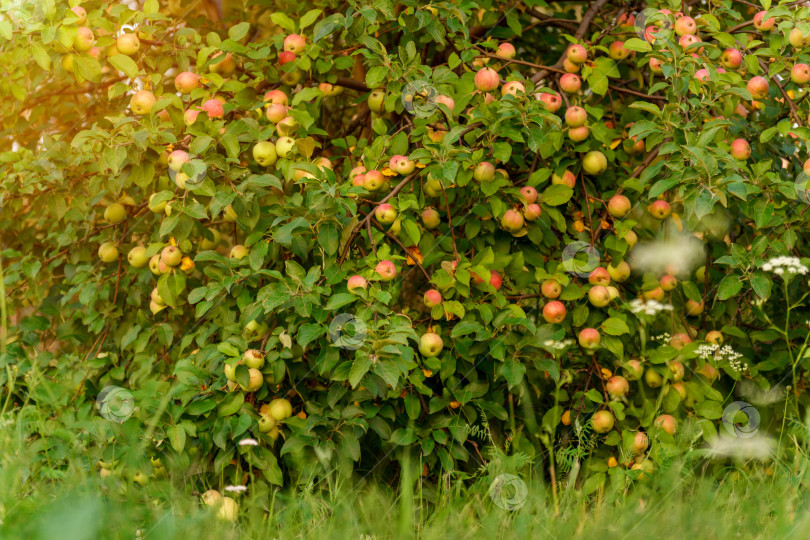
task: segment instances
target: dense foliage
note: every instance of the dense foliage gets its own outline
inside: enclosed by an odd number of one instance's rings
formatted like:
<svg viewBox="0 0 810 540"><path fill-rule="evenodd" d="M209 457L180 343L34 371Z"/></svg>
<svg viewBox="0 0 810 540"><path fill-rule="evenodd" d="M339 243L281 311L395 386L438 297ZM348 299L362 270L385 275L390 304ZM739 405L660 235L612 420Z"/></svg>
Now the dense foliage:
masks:
<svg viewBox="0 0 810 540"><path fill-rule="evenodd" d="M86 445L87 466L145 481L150 476L181 469L198 492L224 484L288 485L355 473L398 477L403 455L431 482L443 471L472 471L489 458L485 445L533 460L555 481L575 467L587 494L614 480L654 471L677 455L719 440L718 427L790 433L807 399L806 216L806 85L810 80L810 9L793 2L755 9L747 2L652 6L597 0L591 3L499 2L248 2L216 9L155 0L138 3L15 0L0 7L0 92L4 99L0 161L4 343L0 358L3 411L30 406L52 422L29 437L52 467L76 444ZM727 417L736 393L756 405L756 423ZM110 444L134 432L138 445Z"/></svg>

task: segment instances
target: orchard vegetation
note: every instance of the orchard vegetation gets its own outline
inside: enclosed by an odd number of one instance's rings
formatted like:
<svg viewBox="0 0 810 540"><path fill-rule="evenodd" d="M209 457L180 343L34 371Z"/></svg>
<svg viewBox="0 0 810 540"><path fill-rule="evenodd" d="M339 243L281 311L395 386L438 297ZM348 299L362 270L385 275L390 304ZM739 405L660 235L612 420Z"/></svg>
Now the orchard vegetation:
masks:
<svg viewBox="0 0 810 540"><path fill-rule="evenodd" d="M309 534L302 525L347 511L363 514L330 534L355 537L383 516L374 505L398 507L397 529L379 534L442 536L444 526L502 535L502 521L569 537L636 522L632 512L615 521L570 509L612 504L644 509L647 494L671 498L668 486L684 487L708 509L714 493L725 493L730 517L746 511L739 498L782 497L778 511L757 500L758 515L739 519L766 537L808 530L800 493L807 485L810 326L808 256L810 205L810 6L800 1L522 1L155 0L0 0L0 257L0 407L0 475L9 489L0 498L0 520L33 534L13 506L35 514L39 501L81 477L108 501L128 501L144 511L126 516L136 528L152 522L155 508L199 509L187 531L209 518L256 532L268 516L288 516L290 536ZM348 488L363 500L346 508L333 499ZM107 508L79 500L76 506L97 517ZM470 524L466 517L495 510L498 517ZM374 495L379 486L401 494L397 501ZM695 513L697 531L713 517ZM314 500L332 497L331 512Z"/></svg>

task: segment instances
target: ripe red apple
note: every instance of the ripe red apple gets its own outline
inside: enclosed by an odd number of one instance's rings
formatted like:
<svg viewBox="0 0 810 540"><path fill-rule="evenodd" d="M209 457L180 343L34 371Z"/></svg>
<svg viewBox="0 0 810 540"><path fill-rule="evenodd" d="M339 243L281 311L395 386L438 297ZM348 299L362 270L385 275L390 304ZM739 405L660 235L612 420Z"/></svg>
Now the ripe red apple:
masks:
<svg viewBox="0 0 810 540"><path fill-rule="evenodd" d="M396 277L397 273L396 267L392 261L388 260L383 260L378 263L374 271L381 277L382 281L391 281Z"/></svg>
<svg viewBox="0 0 810 540"><path fill-rule="evenodd" d="M649 63L650 70L654 74L659 74L663 73L662 67L663 63L662 61L656 58L650 58Z"/></svg>
<svg viewBox="0 0 810 540"><path fill-rule="evenodd" d="M691 343L691 338L687 334L683 333L679 333L674 335L670 338L669 345L676 349L680 350L687 344Z"/></svg>
<svg viewBox="0 0 810 540"><path fill-rule="evenodd" d="M738 138L733 141L731 145L731 155L736 159L741 160L745 160L749 158L751 154L751 148L748 142L744 139Z"/></svg>
<svg viewBox="0 0 810 540"><path fill-rule="evenodd" d="M618 61L624 60L626 58L631 55L633 51L630 50L625 47L625 43L622 41L614 41L609 47L609 55L613 60Z"/></svg>
<svg viewBox="0 0 810 540"><path fill-rule="evenodd" d="M686 16L682 16L675 21L674 28L675 32L678 36L691 35L696 34L697 30L697 26L695 21L693 18Z"/></svg>
<svg viewBox="0 0 810 540"><path fill-rule="evenodd" d="M632 447L634 454L639 455L645 452L649 445L649 439L647 435L643 432L640 431L635 434Z"/></svg>
<svg viewBox="0 0 810 540"><path fill-rule="evenodd" d="M208 116L210 119L217 118L222 118L224 115L224 109L223 105L219 100L215 99L209 99L203 104L202 109Z"/></svg>
<svg viewBox="0 0 810 540"><path fill-rule="evenodd" d="M501 224L507 231L511 232L515 232L523 228L524 224L524 219L521 213L515 210L511 209L507 210L501 220Z"/></svg>
<svg viewBox="0 0 810 540"><path fill-rule="evenodd" d="M653 217L657 219L662 220L668 217L671 213L671 207L667 201L661 200L656 200L648 206L648 211Z"/></svg>
<svg viewBox="0 0 810 540"><path fill-rule="evenodd" d="M541 286L541 294L545 297L551 299L555 299L559 297L562 291L562 287L556 280L552 279L546 279Z"/></svg>
<svg viewBox="0 0 810 540"><path fill-rule="evenodd" d="M573 189L576 184L576 178L574 174L567 170L565 170L561 176L554 174L552 176L552 184L557 185L565 185Z"/></svg>
<svg viewBox="0 0 810 540"><path fill-rule="evenodd" d="M562 99L560 95L556 93L540 93L538 98L545 106L548 111L552 113L556 113L560 108L562 104Z"/></svg>
<svg viewBox="0 0 810 540"><path fill-rule="evenodd" d="M543 308L543 316L545 321L550 324L559 324L565 319L566 313L566 308L561 302L554 300L545 305Z"/></svg>
<svg viewBox="0 0 810 540"><path fill-rule="evenodd" d="M367 283L366 279L358 275L354 275L349 278L347 282L347 288L351 293L357 289L367 289Z"/></svg>
<svg viewBox="0 0 810 540"><path fill-rule="evenodd" d="M719 378L720 374L718 370L709 364L704 364L701 368L697 370L697 373L705 377L713 382Z"/></svg>
<svg viewBox="0 0 810 540"><path fill-rule="evenodd" d="M530 204L534 203L537 199L537 192L535 188L530 186L524 186L520 191L520 197L521 201L525 204Z"/></svg>
<svg viewBox="0 0 810 540"><path fill-rule="evenodd" d="M703 52L703 48L701 47L696 50L692 47L695 43L700 43L701 39L694 35L688 34L681 37L678 41L679 45L685 50L689 50L691 52L695 54L700 54Z"/></svg>
<svg viewBox="0 0 810 540"><path fill-rule="evenodd" d="M71 7L71 10L75 15L78 19L75 24L80 25L84 25L86 22L86 15L87 17L86 11L83 7L79 6Z"/></svg>
<svg viewBox="0 0 810 540"><path fill-rule="evenodd" d="M703 82L705 82L709 80L709 72L707 69L703 68L696 71L694 76L696 80Z"/></svg>
<svg viewBox="0 0 810 540"><path fill-rule="evenodd" d="M589 151L582 159L582 165L584 172L590 175L598 175L604 173L607 168L607 159L603 153L599 151Z"/></svg>
<svg viewBox="0 0 810 540"><path fill-rule="evenodd" d="M606 382L606 389L609 396L615 399L625 397L628 393L630 388L628 380L621 376L613 376Z"/></svg>
<svg viewBox="0 0 810 540"><path fill-rule="evenodd" d="M584 108L577 106L572 106L567 109L565 115L565 121L568 126L574 128L584 126L587 120L587 113Z"/></svg>
<svg viewBox="0 0 810 540"><path fill-rule="evenodd" d="M173 267L179 265L182 259L182 252L176 246L170 245L163 248L161 252L161 261L168 266Z"/></svg>
<svg viewBox="0 0 810 540"><path fill-rule="evenodd" d="M268 105L265 111L266 117L271 123L277 124L284 119L288 117L288 106L278 103L274 103Z"/></svg>
<svg viewBox="0 0 810 540"><path fill-rule="evenodd" d="M673 290L676 288L678 281L676 277L672 275L668 274L661 278L659 282L662 289L668 292Z"/></svg>
<svg viewBox="0 0 810 540"><path fill-rule="evenodd" d="M587 139L590 131L587 125L574 128L570 128L568 134L570 140L574 142L581 142Z"/></svg>
<svg viewBox="0 0 810 540"><path fill-rule="evenodd" d="M763 76L755 76L748 81L746 87L747 89L754 99L763 99L767 97L769 92L769 83Z"/></svg>
<svg viewBox="0 0 810 540"><path fill-rule="evenodd" d="M660 416L654 421L655 426L659 427L672 436L674 434L677 428L677 420L673 416L666 414Z"/></svg>
<svg viewBox="0 0 810 540"><path fill-rule="evenodd" d="M484 67L477 72L474 78L475 88L482 92L489 92L498 88L500 81L498 74L494 69L488 67Z"/></svg>
<svg viewBox="0 0 810 540"><path fill-rule="evenodd" d="M532 222L537 220L542 214L542 208L537 203L532 203L524 207L522 211L524 217L526 221Z"/></svg>
<svg viewBox="0 0 810 540"><path fill-rule="evenodd" d="M655 300L659 302L663 301L665 297L665 292L660 286L653 289L644 291L642 293L642 297L647 300Z"/></svg>
<svg viewBox="0 0 810 540"><path fill-rule="evenodd" d="M639 360L632 359L627 361L624 369L625 377L630 381L634 381L639 380L642 376L644 372L643 366Z"/></svg>
<svg viewBox="0 0 810 540"><path fill-rule="evenodd" d="M392 205L387 203L383 203L378 206L375 210L375 216L378 222L384 225L390 225L395 221L397 216L397 212Z"/></svg>
<svg viewBox="0 0 810 540"><path fill-rule="evenodd" d="M306 40L303 36L296 34L291 34L286 36L283 43L283 47L284 51L292 52L293 54L297 55L301 53L305 50L306 46Z"/></svg>
<svg viewBox="0 0 810 540"><path fill-rule="evenodd" d="M439 226L441 222L440 216L437 210L433 208L428 208L423 211L421 216L423 224L427 230L432 230Z"/></svg>
<svg viewBox="0 0 810 540"><path fill-rule="evenodd" d="M474 179L480 182L488 182L493 180L495 176L495 166L490 163L485 161L480 163L475 167L473 175Z"/></svg>
<svg viewBox="0 0 810 540"><path fill-rule="evenodd" d="M767 12L765 11L759 11L754 15L753 20L754 25L757 30L764 31L770 31L774 27L775 23L775 18L771 17L765 20L762 20Z"/></svg>
<svg viewBox="0 0 810 540"><path fill-rule="evenodd" d="M175 150L170 153L167 159L168 165L171 170L175 172L179 172L182 168L183 164L189 161L190 157L188 153L182 150Z"/></svg>
<svg viewBox="0 0 810 540"><path fill-rule="evenodd" d="M279 53L278 58L278 66L282 66L287 63L294 61L296 59L296 55L294 52L285 50Z"/></svg>
<svg viewBox="0 0 810 540"><path fill-rule="evenodd" d="M576 73L580 71L580 65L572 62L567 58L563 58L562 66L565 72L570 73Z"/></svg>
<svg viewBox="0 0 810 540"><path fill-rule="evenodd" d="M791 71L791 79L795 84L802 85L807 84L810 80L810 66L804 63L798 63L794 65Z"/></svg>
<svg viewBox="0 0 810 540"><path fill-rule="evenodd" d="M583 64L587 59L587 50L581 45L577 44L573 44L568 47L566 54L566 58L571 62L575 64Z"/></svg>
<svg viewBox="0 0 810 540"><path fill-rule="evenodd" d="M130 108L134 114L141 116L149 114L156 102L156 97L151 91L145 90L140 90L134 94L130 101Z"/></svg>
<svg viewBox="0 0 810 540"><path fill-rule="evenodd" d="M611 280L610 273L606 268L602 267L596 267L588 276L589 283L593 285L599 285L606 286L610 284Z"/></svg>
<svg viewBox="0 0 810 540"><path fill-rule="evenodd" d="M432 308L433 307L442 304L442 298L441 294L438 290L434 289L430 289L425 292L423 300L425 305Z"/></svg>
<svg viewBox="0 0 810 540"><path fill-rule="evenodd" d="M682 362L676 360L669 363L669 367L672 375L672 380L676 382L681 381L685 375L685 368Z"/></svg>
<svg viewBox="0 0 810 540"><path fill-rule="evenodd" d="M561 89L568 94L573 94L579 91L581 87L581 80L579 76L575 74L571 73L567 73L561 76L559 84Z"/></svg>
<svg viewBox="0 0 810 540"><path fill-rule="evenodd" d="M742 63L743 59L742 55L738 49L732 48L726 48L720 57L720 62L725 68L734 69L738 68Z"/></svg>
<svg viewBox="0 0 810 540"><path fill-rule="evenodd" d="M264 96L263 101L267 104L276 104L289 105L289 99L286 93L279 89L275 89L267 92Z"/></svg>
<svg viewBox="0 0 810 540"><path fill-rule="evenodd" d="M621 219L629 213L632 207L630 200L626 196L619 194L615 194L608 202L608 212L615 218Z"/></svg>
<svg viewBox="0 0 810 540"><path fill-rule="evenodd" d="M444 95L438 95L436 98L436 103L439 105L444 105L448 108L451 113L454 111L455 105L455 101L451 97Z"/></svg>
<svg viewBox="0 0 810 540"><path fill-rule="evenodd" d="M601 337L597 329L591 328L584 328L579 332L578 337L578 342L580 346L586 349L594 349L598 347L600 343Z"/></svg>
<svg viewBox="0 0 810 540"><path fill-rule="evenodd" d="M608 410L601 410L596 412L595 412L591 419L591 421L594 431L598 433L607 433L613 428L615 420L613 415Z"/></svg>
<svg viewBox="0 0 810 540"><path fill-rule="evenodd" d="M182 72L176 76L174 81L175 87L181 94L189 94L190 92L198 87L199 76L191 72Z"/></svg>
<svg viewBox="0 0 810 540"><path fill-rule="evenodd" d="M515 47L511 43L507 42L501 42L498 47L495 54L498 56L511 59L515 57L516 53Z"/></svg>

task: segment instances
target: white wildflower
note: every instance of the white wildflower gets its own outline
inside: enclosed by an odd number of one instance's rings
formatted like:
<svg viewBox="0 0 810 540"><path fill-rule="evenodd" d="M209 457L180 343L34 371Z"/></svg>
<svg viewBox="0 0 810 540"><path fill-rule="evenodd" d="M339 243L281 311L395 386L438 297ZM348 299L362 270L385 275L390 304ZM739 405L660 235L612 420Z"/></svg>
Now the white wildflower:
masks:
<svg viewBox="0 0 810 540"><path fill-rule="evenodd" d="M247 487L243 485L234 485L230 486L226 486L223 491L237 493L242 493L247 491Z"/></svg>
<svg viewBox="0 0 810 540"><path fill-rule="evenodd" d="M245 439L240 440L238 444L241 446L258 446L259 443L255 439L247 438Z"/></svg>
<svg viewBox="0 0 810 540"><path fill-rule="evenodd" d="M780 256L771 259L761 266L764 271L771 272L780 276L785 274L796 275L804 275L808 273L808 267L803 264L798 257Z"/></svg>
<svg viewBox="0 0 810 540"><path fill-rule="evenodd" d="M672 311L673 307L668 304L663 304L655 300L651 300L635 299L629 303L629 309L635 314L643 313L650 316L654 316L663 311Z"/></svg>

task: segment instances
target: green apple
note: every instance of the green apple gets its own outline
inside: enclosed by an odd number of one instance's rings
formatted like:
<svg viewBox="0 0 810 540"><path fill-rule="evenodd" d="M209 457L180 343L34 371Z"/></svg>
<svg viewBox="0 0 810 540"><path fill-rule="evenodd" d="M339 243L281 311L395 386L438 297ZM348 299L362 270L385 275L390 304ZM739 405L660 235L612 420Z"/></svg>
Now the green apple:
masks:
<svg viewBox="0 0 810 540"><path fill-rule="evenodd" d="M293 409L291 404L287 399L281 398L277 398L270 402L267 409L271 417L278 422L283 421L292 416Z"/></svg>
<svg viewBox="0 0 810 540"><path fill-rule="evenodd" d="M98 251L98 255L102 262L106 263L115 262L118 258L118 250L115 243L111 242L105 242L100 245Z"/></svg>
<svg viewBox="0 0 810 540"><path fill-rule="evenodd" d="M142 268L146 266L149 262L149 258L146 254L146 249L142 246L137 246L132 248L129 252L127 256L130 265L136 268Z"/></svg>
<svg viewBox="0 0 810 540"><path fill-rule="evenodd" d="M258 390L262 385L264 381L263 375L260 370L253 368L249 368L249 381L247 386L240 385L241 389L246 392L254 392Z"/></svg>
<svg viewBox="0 0 810 540"><path fill-rule="evenodd" d="M109 223L113 225L117 225L125 220L127 215L126 211L123 205L119 203L112 203L105 209L104 214L104 219Z"/></svg>
<svg viewBox="0 0 810 540"><path fill-rule="evenodd" d="M242 245L234 245L230 252L230 258L240 260L249 255L249 248Z"/></svg>
<svg viewBox="0 0 810 540"><path fill-rule="evenodd" d="M119 53L129 56L131 56L138 52L140 45L140 40L137 35L128 33L126 33L117 38L116 46Z"/></svg>
<svg viewBox="0 0 810 540"><path fill-rule="evenodd" d="M160 213L164 212L168 201L164 201L156 204L153 203L154 198L157 194L156 192L150 196L148 205L151 212L156 213Z"/></svg>
<svg viewBox="0 0 810 540"><path fill-rule="evenodd" d="M151 91L145 90L140 90L134 94L130 101L130 107L133 113L139 116L148 115L156 102L156 97Z"/></svg>
<svg viewBox="0 0 810 540"><path fill-rule="evenodd" d="M245 351L243 357L243 361L248 368L260 369L264 366L265 362L265 357L263 353L259 350L255 349L249 349Z"/></svg>
<svg viewBox="0 0 810 540"><path fill-rule="evenodd" d="M430 332L423 335L420 340L419 350L422 355L427 358L431 358L436 356L443 350L443 343L442 339L437 333Z"/></svg>
<svg viewBox="0 0 810 540"><path fill-rule="evenodd" d="M275 150L278 156L282 158L286 158L295 147L295 141L292 137L284 136L278 139L275 145Z"/></svg>
<svg viewBox="0 0 810 540"><path fill-rule="evenodd" d="M172 267L179 265L182 260L182 253L177 246L170 245L163 248L161 252L161 256L160 260L167 266Z"/></svg>
<svg viewBox="0 0 810 540"><path fill-rule="evenodd" d="M607 159L603 153L599 151L590 151L582 158L582 167L585 172L590 175L601 175L607 168Z"/></svg>
<svg viewBox="0 0 810 540"><path fill-rule="evenodd" d="M258 164L264 167L269 167L276 163L277 159L276 147L271 141L260 141L253 147L253 156Z"/></svg>

